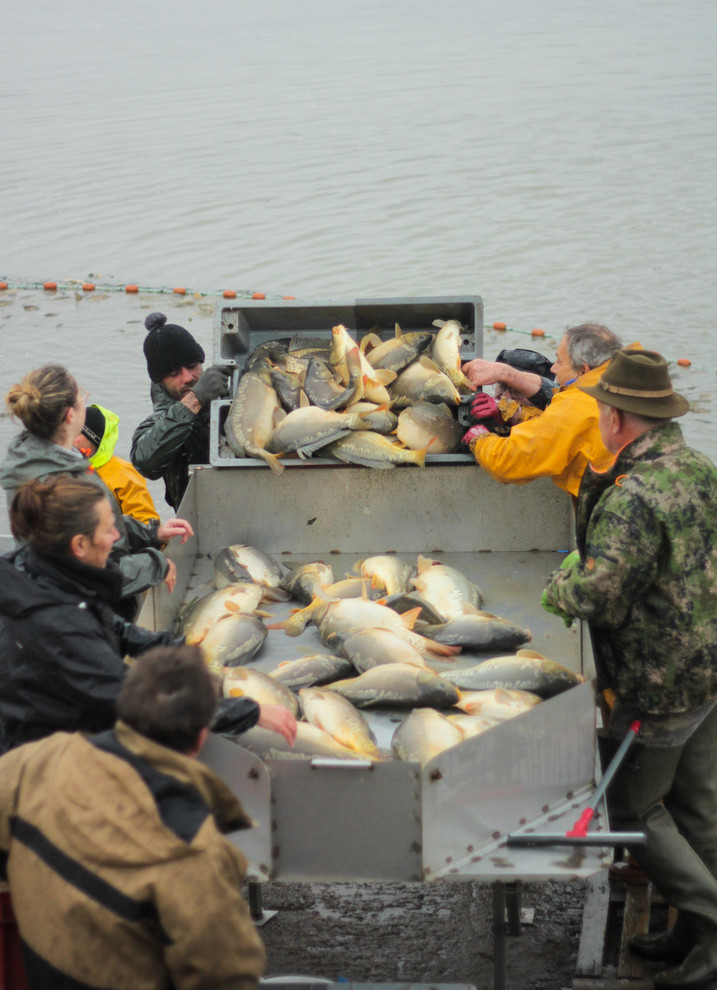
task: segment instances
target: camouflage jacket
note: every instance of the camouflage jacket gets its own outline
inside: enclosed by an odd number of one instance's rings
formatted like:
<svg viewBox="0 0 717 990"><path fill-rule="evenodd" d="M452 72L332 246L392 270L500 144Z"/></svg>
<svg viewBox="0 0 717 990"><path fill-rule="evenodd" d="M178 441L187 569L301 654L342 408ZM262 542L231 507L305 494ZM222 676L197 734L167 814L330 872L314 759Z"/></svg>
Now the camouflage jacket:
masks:
<svg viewBox="0 0 717 990"><path fill-rule="evenodd" d="M717 469L707 457L686 446L679 425L670 420L633 441L620 451L611 468L602 474L590 468L585 474L579 495L577 529L580 563L552 575L546 589L548 600L569 614L589 622L600 686L612 688L622 702L645 714L690 712L717 695Z"/></svg>

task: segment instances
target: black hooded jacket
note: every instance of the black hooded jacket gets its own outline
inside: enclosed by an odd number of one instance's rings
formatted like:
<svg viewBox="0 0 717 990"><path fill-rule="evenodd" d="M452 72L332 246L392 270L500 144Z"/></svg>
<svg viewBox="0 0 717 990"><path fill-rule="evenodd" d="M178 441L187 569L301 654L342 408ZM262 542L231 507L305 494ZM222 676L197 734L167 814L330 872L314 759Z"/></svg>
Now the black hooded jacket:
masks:
<svg viewBox="0 0 717 990"><path fill-rule="evenodd" d="M117 567L109 563L105 569L88 566L68 555L40 554L27 546L0 557L0 753L58 730L96 732L110 728L115 722L114 702L127 669L123 659L126 654L134 656L153 646L169 644L173 639L170 632L151 632L120 619L109 606L119 595L123 579Z"/></svg>

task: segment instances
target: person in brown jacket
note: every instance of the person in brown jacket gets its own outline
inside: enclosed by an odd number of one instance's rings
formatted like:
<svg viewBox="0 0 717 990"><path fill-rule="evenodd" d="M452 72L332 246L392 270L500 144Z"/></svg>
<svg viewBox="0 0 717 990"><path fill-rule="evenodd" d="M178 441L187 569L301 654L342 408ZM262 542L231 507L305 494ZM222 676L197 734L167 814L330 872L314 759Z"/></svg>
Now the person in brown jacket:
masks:
<svg viewBox="0 0 717 990"><path fill-rule="evenodd" d="M95 736L61 733L17 748L0 759L0 860L6 859L6 872L22 944L29 985L37 990L255 990L264 968L265 954L240 889L248 867L245 858L223 834L251 824L237 799L220 778L195 758L206 740L217 702L216 686L196 646L155 647L141 657L126 678L117 701L118 721L113 729Z"/></svg>

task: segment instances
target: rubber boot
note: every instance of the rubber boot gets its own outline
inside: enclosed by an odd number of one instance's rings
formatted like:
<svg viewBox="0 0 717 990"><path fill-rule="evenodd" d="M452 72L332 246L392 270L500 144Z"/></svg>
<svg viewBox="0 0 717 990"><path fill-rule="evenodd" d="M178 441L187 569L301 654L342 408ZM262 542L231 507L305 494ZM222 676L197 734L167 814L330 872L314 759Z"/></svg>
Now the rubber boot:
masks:
<svg viewBox="0 0 717 990"><path fill-rule="evenodd" d="M652 933L633 936L629 940L630 951L639 956L649 960L682 962L695 945L698 934L680 912L673 927L664 932L657 934Z"/></svg>

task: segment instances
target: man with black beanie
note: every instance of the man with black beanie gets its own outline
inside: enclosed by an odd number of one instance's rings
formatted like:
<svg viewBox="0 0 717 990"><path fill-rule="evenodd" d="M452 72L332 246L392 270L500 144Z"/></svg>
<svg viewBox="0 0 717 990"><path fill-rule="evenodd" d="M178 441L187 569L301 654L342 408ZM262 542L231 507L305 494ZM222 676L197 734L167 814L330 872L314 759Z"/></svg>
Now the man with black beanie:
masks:
<svg viewBox="0 0 717 990"><path fill-rule="evenodd" d="M227 395L231 367L216 365L204 370L205 352L188 330L178 325L168 323L165 314L154 312L145 317L145 326L148 332L143 345L151 386L153 413L139 424L133 435L130 457L133 464L146 477L152 479L165 478L165 500L176 512L188 484L190 464L209 463L209 412L212 400Z"/></svg>

